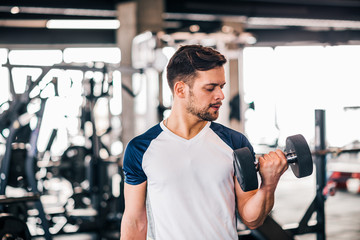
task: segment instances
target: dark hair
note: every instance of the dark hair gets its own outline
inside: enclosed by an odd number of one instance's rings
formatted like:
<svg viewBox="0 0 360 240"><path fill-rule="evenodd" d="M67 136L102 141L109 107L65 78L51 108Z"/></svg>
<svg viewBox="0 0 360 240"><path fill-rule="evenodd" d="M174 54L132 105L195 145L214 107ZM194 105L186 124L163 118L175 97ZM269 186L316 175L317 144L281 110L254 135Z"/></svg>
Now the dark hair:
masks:
<svg viewBox="0 0 360 240"><path fill-rule="evenodd" d="M186 83L192 87L192 78L196 77L197 71L205 71L213 69L221 66L225 64L227 60L222 54L210 47L204 47L200 45L184 45L179 48L172 57L169 62L167 66L167 78L169 86L172 92L176 81L182 81Z"/></svg>

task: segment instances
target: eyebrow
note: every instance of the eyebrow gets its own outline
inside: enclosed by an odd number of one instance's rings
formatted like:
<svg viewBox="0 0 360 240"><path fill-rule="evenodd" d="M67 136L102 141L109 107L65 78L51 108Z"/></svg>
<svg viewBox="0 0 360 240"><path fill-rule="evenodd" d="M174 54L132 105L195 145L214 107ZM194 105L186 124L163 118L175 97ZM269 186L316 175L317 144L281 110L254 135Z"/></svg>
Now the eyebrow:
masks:
<svg viewBox="0 0 360 240"><path fill-rule="evenodd" d="M210 83L204 85L206 86L223 86L227 83L226 82L222 84L214 83Z"/></svg>

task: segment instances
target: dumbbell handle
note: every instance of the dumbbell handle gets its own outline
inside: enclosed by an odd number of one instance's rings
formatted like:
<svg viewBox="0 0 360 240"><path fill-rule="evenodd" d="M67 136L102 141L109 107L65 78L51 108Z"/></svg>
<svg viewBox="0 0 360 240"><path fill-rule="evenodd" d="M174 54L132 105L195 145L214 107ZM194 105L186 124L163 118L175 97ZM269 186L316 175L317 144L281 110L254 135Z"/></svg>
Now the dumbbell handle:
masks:
<svg viewBox="0 0 360 240"><path fill-rule="evenodd" d="M290 152L288 153L284 152L287 160L287 163L290 164L297 162L297 156L295 152ZM258 171L259 169L259 163L257 160L255 163L256 170Z"/></svg>
<svg viewBox="0 0 360 240"><path fill-rule="evenodd" d="M298 158L297 160L297 156L295 152L288 152L290 153L285 153L288 164L294 163L297 162Z"/></svg>

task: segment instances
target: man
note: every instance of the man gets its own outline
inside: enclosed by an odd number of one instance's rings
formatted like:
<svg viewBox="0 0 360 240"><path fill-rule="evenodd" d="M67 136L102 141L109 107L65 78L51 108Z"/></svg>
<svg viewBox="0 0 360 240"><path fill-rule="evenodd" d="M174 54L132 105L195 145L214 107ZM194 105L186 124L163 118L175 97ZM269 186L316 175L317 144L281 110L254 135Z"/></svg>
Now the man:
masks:
<svg viewBox="0 0 360 240"><path fill-rule="evenodd" d="M173 104L170 116L166 119L131 141L126 148L123 167L125 175L125 210L122 221L121 239L153 239L160 240L181 239L186 240L237 239L235 207L236 206L242 221L250 228L255 228L261 225L274 204L274 192L280 177L288 167L284 153L279 150L259 157L261 184L258 190L247 192L242 191L234 174L233 163L233 150L247 146L253 153L253 148L244 135L212 121L217 120L224 96L222 89L226 83L224 71L225 57L214 49L197 45L181 46L170 60L167 69L168 82L173 94Z"/></svg>

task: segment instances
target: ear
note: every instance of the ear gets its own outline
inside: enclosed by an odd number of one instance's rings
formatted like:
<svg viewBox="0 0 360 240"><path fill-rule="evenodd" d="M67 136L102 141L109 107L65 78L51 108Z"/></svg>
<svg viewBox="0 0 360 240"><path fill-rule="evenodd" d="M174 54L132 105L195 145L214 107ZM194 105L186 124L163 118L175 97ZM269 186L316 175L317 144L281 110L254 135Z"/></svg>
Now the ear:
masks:
<svg viewBox="0 0 360 240"><path fill-rule="evenodd" d="M177 81L174 86L174 95L175 95L180 98L184 98L186 93L186 87L189 87L182 81Z"/></svg>

